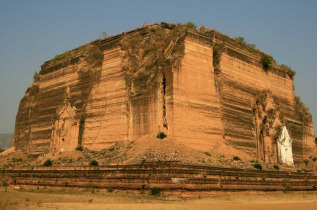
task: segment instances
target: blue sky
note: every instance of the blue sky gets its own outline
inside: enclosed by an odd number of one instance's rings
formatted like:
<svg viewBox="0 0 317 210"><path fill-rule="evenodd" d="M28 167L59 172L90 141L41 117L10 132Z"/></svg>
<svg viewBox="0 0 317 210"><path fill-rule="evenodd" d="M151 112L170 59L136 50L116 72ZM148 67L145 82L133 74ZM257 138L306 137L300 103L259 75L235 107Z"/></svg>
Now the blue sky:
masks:
<svg viewBox="0 0 317 210"><path fill-rule="evenodd" d="M264 1L256 0L217 1L189 0L161 1L115 0L108 1L58 0L30 0L26 1L0 0L0 133L9 133L14 131L14 124L19 102L28 86L32 83L32 76L35 71L39 71L41 64L59 54L96 39L104 30L109 35L113 35L142 26L144 21L148 24L159 22L183 23L191 21L198 25L213 28L232 37L243 36L247 42L256 44L258 48L272 55L278 63L290 65L297 73L295 80L295 92L310 109L317 129L317 100L316 95L317 85L316 81L317 73L317 1L268 0Z"/></svg>

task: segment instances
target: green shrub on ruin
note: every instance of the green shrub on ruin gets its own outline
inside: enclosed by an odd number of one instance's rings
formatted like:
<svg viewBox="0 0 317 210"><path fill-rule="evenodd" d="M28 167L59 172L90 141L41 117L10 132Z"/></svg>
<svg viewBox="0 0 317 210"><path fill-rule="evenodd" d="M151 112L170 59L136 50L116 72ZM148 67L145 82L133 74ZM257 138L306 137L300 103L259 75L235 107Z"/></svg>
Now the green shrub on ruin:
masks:
<svg viewBox="0 0 317 210"><path fill-rule="evenodd" d="M0 152L1 154L4 150L0 148Z"/></svg>
<svg viewBox="0 0 317 210"><path fill-rule="evenodd" d="M65 51L64 53L56 55L55 56L51 61L51 62L53 65L62 60L68 59L72 54L70 51Z"/></svg>
<svg viewBox="0 0 317 210"><path fill-rule="evenodd" d="M168 29L164 28L160 25L156 25L151 27L146 28L144 32L132 33L124 36L120 42L121 49L124 53L123 58L123 70L125 73L125 77L129 91L130 96L142 95L146 91L151 89L151 87L158 85L160 81L159 79L165 69L171 68L174 64L182 58L184 54L184 40L188 27L181 25L175 25L173 29Z"/></svg>
<svg viewBox="0 0 317 210"><path fill-rule="evenodd" d="M87 46L84 55L84 57L87 62L88 65L93 68L101 67L103 60L104 56L102 51L96 46L91 44Z"/></svg>
<svg viewBox="0 0 317 210"><path fill-rule="evenodd" d="M89 165L92 166L98 166L99 164L96 160L92 160Z"/></svg>
<svg viewBox="0 0 317 210"><path fill-rule="evenodd" d="M238 161L241 160L238 156L234 156L233 159L234 160Z"/></svg>
<svg viewBox="0 0 317 210"><path fill-rule="evenodd" d="M212 155L208 152L205 152L205 155L210 156Z"/></svg>
<svg viewBox="0 0 317 210"><path fill-rule="evenodd" d="M51 159L47 159L44 163L43 166L52 166L53 164L53 163Z"/></svg>
<svg viewBox="0 0 317 210"><path fill-rule="evenodd" d="M261 60L260 60L262 64L263 70L267 72L271 67L272 63L272 59L268 56L266 55L262 55Z"/></svg>
<svg viewBox="0 0 317 210"><path fill-rule="evenodd" d="M281 65L281 70L290 76L290 77L293 81L295 74L296 76L296 72L293 70L292 69L292 68L284 64Z"/></svg>
<svg viewBox="0 0 317 210"><path fill-rule="evenodd" d="M33 75L33 79L35 83L36 82L39 81L40 77L40 75L36 70Z"/></svg>
<svg viewBox="0 0 317 210"><path fill-rule="evenodd" d="M279 170L279 166L278 165L274 165L273 168L277 170L278 172Z"/></svg>
<svg viewBox="0 0 317 210"><path fill-rule="evenodd" d="M255 163L254 162L253 167L257 169L262 170L262 165L259 163Z"/></svg>
<svg viewBox="0 0 317 210"><path fill-rule="evenodd" d="M113 188L109 187L108 189L107 187L107 192L112 193L113 192Z"/></svg>
<svg viewBox="0 0 317 210"><path fill-rule="evenodd" d="M76 149L76 150L81 151L83 151L83 147L82 146L78 146Z"/></svg>
<svg viewBox="0 0 317 210"><path fill-rule="evenodd" d="M239 37L235 37L234 39L241 44L247 46L247 50L252 53L254 54L258 49L257 49L255 44L251 44L247 42L246 42L244 37L238 36Z"/></svg>
<svg viewBox="0 0 317 210"><path fill-rule="evenodd" d="M196 24L190 21L184 24L184 26L186 26L188 28L193 29L197 29L197 28Z"/></svg>
<svg viewBox="0 0 317 210"><path fill-rule="evenodd" d="M84 51L83 56L86 62L86 63L78 72L80 81L84 83L90 82L90 88L92 87L93 83L98 81L100 78L102 65L104 56L102 51L97 46L90 44L84 48Z"/></svg>
<svg viewBox="0 0 317 210"><path fill-rule="evenodd" d="M155 195L158 196L162 193L161 192L160 188L154 187L155 188L151 188L150 191L151 195Z"/></svg>
<svg viewBox="0 0 317 210"><path fill-rule="evenodd" d="M156 137L156 138L163 139L168 136L163 132L159 132Z"/></svg>

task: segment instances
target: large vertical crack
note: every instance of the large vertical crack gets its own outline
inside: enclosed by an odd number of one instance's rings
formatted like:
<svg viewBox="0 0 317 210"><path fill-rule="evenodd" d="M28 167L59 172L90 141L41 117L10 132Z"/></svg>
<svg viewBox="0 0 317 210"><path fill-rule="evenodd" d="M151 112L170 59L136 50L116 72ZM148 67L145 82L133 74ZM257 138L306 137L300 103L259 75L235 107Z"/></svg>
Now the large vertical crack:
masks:
<svg viewBox="0 0 317 210"><path fill-rule="evenodd" d="M224 108L223 101L222 94L223 96L222 89L223 83L224 77L223 79L224 76L221 70L220 64L221 56L225 49L223 45L221 44L214 43L213 46L213 59L214 77L214 84L217 92L220 105L221 120L223 128L223 140L225 140L225 133L224 114L223 112Z"/></svg>
<svg viewBox="0 0 317 210"><path fill-rule="evenodd" d="M168 125L166 115L166 96L165 98L166 94L166 78L164 72L162 75L161 94L162 92L162 117L163 123L162 121L163 127L166 127L164 128L168 129Z"/></svg>

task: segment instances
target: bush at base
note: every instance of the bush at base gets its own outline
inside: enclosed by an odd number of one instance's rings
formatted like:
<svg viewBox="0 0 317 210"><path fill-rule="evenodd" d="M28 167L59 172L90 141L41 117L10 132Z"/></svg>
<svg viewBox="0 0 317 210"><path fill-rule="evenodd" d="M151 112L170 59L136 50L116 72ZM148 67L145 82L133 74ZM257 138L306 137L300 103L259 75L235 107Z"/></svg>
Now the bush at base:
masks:
<svg viewBox="0 0 317 210"><path fill-rule="evenodd" d="M153 187L155 188L151 188L151 195L160 195L161 191L159 188Z"/></svg>
<svg viewBox="0 0 317 210"><path fill-rule="evenodd" d="M97 161L96 160L92 160L90 163L90 166L98 166L99 165Z"/></svg>
<svg viewBox="0 0 317 210"><path fill-rule="evenodd" d="M241 160L238 156L234 156L233 159L234 160L238 161Z"/></svg>
<svg viewBox="0 0 317 210"><path fill-rule="evenodd" d="M82 146L78 146L76 149L76 150L81 151L83 151L83 147Z"/></svg>
<svg viewBox="0 0 317 210"><path fill-rule="evenodd" d="M163 139L168 136L163 132L159 132L157 135L157 138L162 139Z"/></svg>
<svg viewBox="0 0 317 210"><path fill-rule="evenodd" d="M52 166L53 163L52 160L48 159L44 162L43 166Z"/></svg>
<svg viewBox="0 0 317 210"><path fill-rule="evenodd" d="M254 166L253 167L257 169L262 170L262 165L260 163L256 163L252 165Z"/></svg>

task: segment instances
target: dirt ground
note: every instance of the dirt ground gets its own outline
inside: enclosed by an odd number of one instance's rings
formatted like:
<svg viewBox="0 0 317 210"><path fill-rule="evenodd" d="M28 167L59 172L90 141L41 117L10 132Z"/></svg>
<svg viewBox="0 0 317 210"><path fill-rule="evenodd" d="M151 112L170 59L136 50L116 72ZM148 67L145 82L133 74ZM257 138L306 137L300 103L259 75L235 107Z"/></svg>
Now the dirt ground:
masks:
<svg viewBox="0 0 317 210"><path fill-rule="evenodd" d="M50 189L46 188L40 189L22 189L8 188L8 192L4 192L4 188L0 188L0 209L8 210L15 209L74 209L78 210L85 209L120 209L124 210L149 209L153 210L160 209L171 209L175 210L180 209L184 210L191 209L211 209L215 210L219 209L230 210L232 209L237 210L267 210L294 210L296 209L315 210L317 205L317 192L289 192L287 193L279 192L200 192L192 193L179 191L173 192L163 192L161 196L150 196L148 191L143 192L137 191L116 191L111 192L88 189Z"/></svg>
<svg viewBox="0 0 317 210"><path fill-rule="evenodd" d="M96 160L101 165L106 165L111 164L115 165L134 164L140 164L145 162L168 161L177 161L183 164L211 166L222 167L227 167L247 169L254 169L254 163L258 161L262 166L263 170L271 170L275 171L274 164L267 164L253 157L248 154L222 142L215 144L211 150L201 151L195 150L179 142L169 138L159 139L154 136L145 135L145 136L134 141L125 141L119 142L108 148L100 151L92 151L86 148L82 148L82 151L78 150L72 151L67 151L54 154L47 154L36 157L27 154L20 151L8 150L0 154L0 168L15 167L23 167L42 166L47 159L51 159L54 166L88 166L92 160ZM304 162L296 164L296 168L286 166L282 164L278 164L279 171L300 171L310 170L317 167L317 157L311 156L306 166Z"/></svg>

